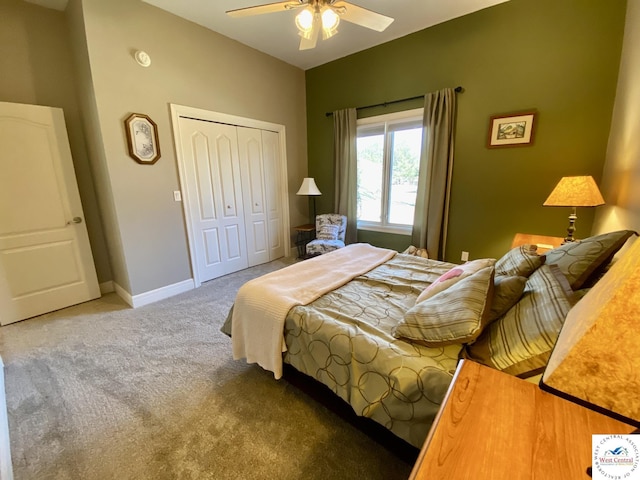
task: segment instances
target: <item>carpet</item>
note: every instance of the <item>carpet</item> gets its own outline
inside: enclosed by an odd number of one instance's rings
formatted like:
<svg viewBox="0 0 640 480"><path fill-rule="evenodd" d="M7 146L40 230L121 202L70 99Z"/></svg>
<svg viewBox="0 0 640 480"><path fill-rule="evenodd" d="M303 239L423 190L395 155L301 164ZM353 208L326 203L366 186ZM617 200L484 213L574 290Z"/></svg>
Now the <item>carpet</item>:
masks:
<svg viewBox="0 0 640 480"><path fill-rule="evenodd" d="M15 480L78 479L87 480L126 479L407 479L412 464L307 394L286 378L277 381L260 367L232 360L230 339L219 331L240 285L250 279L292 263L288 258L211 280L200 288L133 310L114 294L107 294L100 299L0 328L0 352L5 364L7 403L14 474Z"/></svg>

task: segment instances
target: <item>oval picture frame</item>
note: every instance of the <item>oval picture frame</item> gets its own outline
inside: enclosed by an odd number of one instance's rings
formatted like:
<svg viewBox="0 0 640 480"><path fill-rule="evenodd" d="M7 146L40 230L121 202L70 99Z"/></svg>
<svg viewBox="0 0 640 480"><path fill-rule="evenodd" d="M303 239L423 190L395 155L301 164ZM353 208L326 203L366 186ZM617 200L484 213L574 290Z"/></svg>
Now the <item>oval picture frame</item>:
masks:
<svg viewBox="0 0 640 480"><path fill-rule="evenodd" d="M124 121L125 125L128 149L129 154L134 160L140 164L151 165L155 164L161 155L160 150L157 127L156 123L147 115L138 113L133 113Z"/></svg>

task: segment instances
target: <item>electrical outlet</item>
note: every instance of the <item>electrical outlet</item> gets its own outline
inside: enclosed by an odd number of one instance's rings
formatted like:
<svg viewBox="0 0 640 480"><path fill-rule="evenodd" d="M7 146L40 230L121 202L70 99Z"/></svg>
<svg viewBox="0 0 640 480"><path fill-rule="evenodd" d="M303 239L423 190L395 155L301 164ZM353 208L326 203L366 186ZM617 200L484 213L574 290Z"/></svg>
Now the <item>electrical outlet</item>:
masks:
<svg viewBox="0 0 640 480"><path fill-rule="evenodd" d="M461 260L465 262L468 261L469 257L469 252L465 251L462 251L461 258Z"/></svg>
<svg viewBox="0 0 640 480"><path fill-rule="evenodd" d="M181 192L179 191L175 191L173 192L174 196L174 199L176 202L180 202L182 200L181 196Z"/></svg>

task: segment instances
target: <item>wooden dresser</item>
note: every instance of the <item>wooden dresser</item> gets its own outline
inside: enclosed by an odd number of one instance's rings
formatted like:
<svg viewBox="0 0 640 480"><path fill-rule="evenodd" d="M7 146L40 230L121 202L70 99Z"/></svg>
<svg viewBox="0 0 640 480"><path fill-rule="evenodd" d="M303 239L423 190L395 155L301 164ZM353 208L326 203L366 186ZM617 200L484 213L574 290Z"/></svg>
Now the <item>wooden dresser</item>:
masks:
<svg viewBox="0 0 640 480"><path fill-rule="evenodd" d="M633 431L634 427L595 412L541 390L537 385L464 359L459 365L443 404L412 471L410 479L435 480L524 480L528 479L561 480L589 480L586 470L591 464L591 434L625 434Z"/></svg>

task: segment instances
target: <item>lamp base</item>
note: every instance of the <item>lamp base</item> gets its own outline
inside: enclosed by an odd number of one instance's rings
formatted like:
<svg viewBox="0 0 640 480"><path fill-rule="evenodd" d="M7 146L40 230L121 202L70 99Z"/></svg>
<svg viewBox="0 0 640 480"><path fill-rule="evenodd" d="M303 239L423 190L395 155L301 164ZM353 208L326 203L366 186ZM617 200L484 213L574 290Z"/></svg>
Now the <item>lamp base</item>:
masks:
<svg viewBox="0 0 640 480"><path fill-rule="evenodd" d="M575 227L575 223L577 219L576 210L574 206L573 211L569 216L569 225L567 229L567 237L564 238L563 244L568 243L574 242L576 240L575 239L573 235L576 229Z"/></svg>

